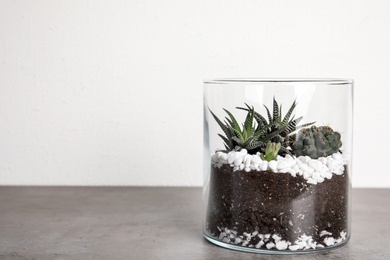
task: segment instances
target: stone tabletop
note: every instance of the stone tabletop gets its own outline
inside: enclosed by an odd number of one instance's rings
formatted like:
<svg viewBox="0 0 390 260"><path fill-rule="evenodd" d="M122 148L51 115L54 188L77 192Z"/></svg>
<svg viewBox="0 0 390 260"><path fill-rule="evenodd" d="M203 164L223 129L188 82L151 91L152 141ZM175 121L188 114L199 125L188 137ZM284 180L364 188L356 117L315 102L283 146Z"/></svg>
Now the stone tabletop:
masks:
<svg viewBox="0 0 390 260"><path fill-rule="evenodd" d="M0 190L0 259L272 259L390 259L390 189L352 189L352 237L346 246L323 253L317 254L286 256L272 256L238 252L218 247L206 241L202 234L202 188L103 187L12 187L2 186Z"/></svg>

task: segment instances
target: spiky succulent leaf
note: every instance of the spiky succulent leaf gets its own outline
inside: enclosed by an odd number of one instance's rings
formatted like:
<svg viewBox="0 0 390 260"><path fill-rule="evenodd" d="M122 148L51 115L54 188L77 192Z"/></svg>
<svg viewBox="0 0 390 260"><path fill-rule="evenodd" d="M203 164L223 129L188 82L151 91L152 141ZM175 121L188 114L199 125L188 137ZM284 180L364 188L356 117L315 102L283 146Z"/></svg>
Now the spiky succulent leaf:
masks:
<svg viewBox="0 0 390 260"><path fill-rule="evenodd" d="M235 118L232 114L232 113L225 109L223 110L229 115L230 119L231 120L227 119L233 128L233 129L238 130L241 132L240 126L239 125Z"/></svg>
<svg viewBox="0 0 390 260"><path fill-rule="evenodd" d="M258 125L258 127L265 126L263 125L268 125L268 123L266 119L260 114L258 112L254 111L254 118L256 121ZM247 107L248 108L240 107L236 107L237 109L244 110L248 112L252 109L251 108L248 104L245 103L245 104Z"/></svg>
<svg viewBox="0 0 390 260"><path fill-rule="evenodd" d="M267 106L264 105L264 106L266 109L269 122L269 124L272 124L273 120L273 119L269 110Z"/></svg>
<svg viewBox="0 0 390 260"><path fill-rule="evenodd" d="M249 136L252 133L253 129L254 110L253 106L248 113L245 120L243 128Z"/></svg>
<svg viewBox="0 0 390 260"><path fill-rule="evenodd" d="M273 117L272 122L275 122L273 123L280 121L278 120L279 118L279 108L278 104L275 99L275 96L273 99ZM270 122L271 124L271 121Z"/></svg>
<svg viewBox="0 0 390 260"><path fill-rule="evenodd" d="M231 133L226 125L222 123L222 121L209 109L210 112L214 118L225 134L228 139L232 138L231 137Z"/></svg>
<svg viewBox="0 0 390 260"><path fill-rule="evenodd" d="M288 123L294 109L295 109L296 105L296 101L294 100L293 104L291 106L283 119L282 124L283 125L287 124Z"/></svg>

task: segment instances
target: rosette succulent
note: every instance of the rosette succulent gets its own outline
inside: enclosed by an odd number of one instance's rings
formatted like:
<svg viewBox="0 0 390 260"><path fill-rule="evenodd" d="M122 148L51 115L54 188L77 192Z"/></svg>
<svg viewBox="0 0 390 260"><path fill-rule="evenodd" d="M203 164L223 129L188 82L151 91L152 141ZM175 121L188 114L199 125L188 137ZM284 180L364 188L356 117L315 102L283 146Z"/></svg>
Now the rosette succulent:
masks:
<svg viewBox="0 0 390 260"><path fill-rule="evenodd" d="M299 129L314 124L310 123L299 125L298 124L302 119L302 117L295 118L292 114L296 106L295 100L283 117L282 112L282 105L279 106L274 97L272 115L269 109L265 106L267 113L268 120L259 113L254 110L254 108L246 104L246 107L238 107L236 108L248 112L245 121L241 127L231 112L225 109L223 110L228 114L223 123L210 109L210 112L223 131L225 135L219 134L219 136L223 139L226 151L245 149L250 153L253 154L260 152L265 154L266 147L269 142L281 145L278 154L283 155L290 152L287 141L289 140L288 136Z"/></svg>

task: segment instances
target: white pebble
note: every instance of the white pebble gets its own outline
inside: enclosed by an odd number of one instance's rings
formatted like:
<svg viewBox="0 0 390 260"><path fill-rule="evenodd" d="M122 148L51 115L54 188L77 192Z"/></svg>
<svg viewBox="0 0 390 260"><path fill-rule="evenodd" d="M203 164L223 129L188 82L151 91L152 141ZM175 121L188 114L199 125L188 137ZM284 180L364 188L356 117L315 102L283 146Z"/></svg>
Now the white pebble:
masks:
<svg viewBox="0 0 390 260"><path fill-rule="evenodd" d="M230 243L230 239L228 237L224 237L222 240L222 242L229 243Z"/></svg>
<svg viewBox="0 0 390 260"><path fill-rule="evenodd" d="M327 237L324 239L324 243L328 246L330 246L334 245L335 241L333 237Z"/></svg>
<svg viewBox="0 0 390 260"><path fill-rule="evenodd" d="M311 178L312 178L317 181L318 181L319 177L320 179L321 177L319 172L315 172L313 173Z"/></svg>
<svg viewBox="0 0 390 260"><path fill-rule="evenodd" d="M239 166L243 161L243 159L241 156L239 157L238 158L234 160L234 164L235 166Z"/></svg>
<svg viewBox="0 0 390 260"><path fill-rule="evenodd" d="M226 233L225 232L221 232L219 236L219 240L223 239L226 235Z"/></svg>
<svg viewBox="0 0 390 260"><path fill-rule="evenodd" d="M295 166L296 165L296 161L294 160L281 160L283 161L279 162L277 167L279 170L287 168L291 168Z"/></svg>
<svg viewBox="0 0 390 260"><path fill-rule="evenodd" d="M250 172L251 170L251 168L247 167L245 169L246 172Z"/></svg>
<svg viewBox="0 0 390 260"><path fill-rule="evenodd" d="M287 173L291 171L293 169L289 168L285 168L278 171L282 173Z"/></svg>
<svg viewBox="0 0 390 260"><path fill-rule="evenodd" d="M331 157L329 157L327 158L327 162L326 164L330 171L332 171L334 167L336 164L334 161L335 160Z"/></svg>
<svg viewBox="0 0 390 260"><path fill-rule="evenodd" d="M245 167L249 167L251 163L252 156L248 154L246 155L245 155L244 159Z"/></svg>
<svg viewBox="0 0 390 260"><path fill-rule="evenodd" d="M344 167L341 165L336 165L338 166L334 167L333 172L334 173L337 175L342 175L344 171Z"/></svg>
<svg viewBox="0 0 390 260"><path fill-rule="evenodd" d="M288 245L288 243L284 240L282 240L276 243L276 248L279 250L283 250L287 249Z"/></svg>
<svg viewBox="0 0 390 260"><path fill-rule="evenodd" d="M306 242L307 241L313 238L311 237L313 236L308 236L304 234L299 238L299 239Z"/></svg>
<svg viewBox="0 0 390 260"><path fill-rule="evenodd" d="M281 239L281 237L279 235L275 234L271 236L273 237L271 238L273 238L275 242L279 242Z"/></svg>
<svg viewBox="0 0 390 260"><path fill-rule="evenodd" d="M307 243L304 241L300 241L298 244L298 248L301 249L303 249L307 247Z"/></svg>
<svg viewBox="0 0 390 260"><path fill-rule="evenodd" d="M277 165L278 165L277 161L273 160L271 160L268 164L270 169L274 172L277 172Z"/></svg>
<svg viewBox="0 0 390 260"><path fill-rule="evenodd" d="M258 242L255 246L257 248L259 248L264 245L264 242L262 240Z"/></svg>
<svg viewBox="0 0 390 260"><path fill-rule="evenodd" d="M333 156L332 157L336 160L342 160L342 155L339 153L335 153L331 155Z"/></svg>
<svg viewBox="0 0 390 260"><path fill-rule="evenodd" d="M346 233L347 232L343 231L339 233L341 234L340 235L342 239L346 239Z"/></svg>
<svg viewBox="0 0 390 260"><path fill-rule="evenodd" d="M228 155L226 153L222 153L220 157L224 162L227 162L228 159Z"/></svg>
<svg viewBox="0 0 390 260"><path fill-rule="evenodd" d="M245 165L244 164L240 164L239 166L239 170L243 170L245 167Z"/></svg>
<svg viewBox="0 0 390 260"><path fill-rule="evenodd" d="M307 181L307 183L313 184L317 184L317 181L311 178L308 178Z"/></svg>
<svg viewBox="0 0 390 260"><path fill-rule="evenodd" d="M259 164L251 164L250 169L254 170L258 170L259 166Z"/></svg>
<svg viewBox="0 0 390 260"><path fill-rule="evenodd" d="M260 157L256 155L252 155L251 162L255 164L259 164L259 166L262 162L262 161Z"/></svg>
<svg viewBox="0 0 390 260"><path fill-rule="evenodd" d="M303 176L306 180L307 179L311 178L312 174L313 173L307 172L303 172Z"/></svg>
<svg viewBox="0 0 390 260"><path fill-rule="evenodd" d="M288 247L290 248L289 249L293 251L295 251L299 249L299 245L292 245Z"/></svg>
<svg viewBox="0 0 390 260"><path fill-rule="evenodd" d="M275 247L275 244L272 242L270 242L266 244L267 249L270 249Z"/></svg>
<svg viewBox="0 0 390 260"><path fill-rule="evenodd" d="M228 153L228 158L227 160L229 164L232 164L238 157L236 153L236 152L233 151Z"/></svg>
<svg viewBox="0 0 390 260"><path fill-rule="evenodd" d="M263 161L260 166L260 168L262 171L266 171L268 168L268 162L267 161Z"/></svg>
<svg viewBox="0 0 390 260"><path fill-rule="evenodd" d="M236 237L235 242L235 244L241 243L242 241L242 239L238 237Z"/></svg>
<svg viewBox="0 0 390 260"><path fill-rule="evenodd" d="M302 170L305 174L305 172L311 174L314 172L314 169L305 164L301 163L298 164L298 165L301 171Z"/></svg>
<svg viewBox="0 0 390 260"><path fill-rule="evenodd" d="M322 164L326 164L327 163L327 159L325 157L321 157L316 160L320 161Z"/></svg>
<svg viewBox="0 0 390 260"><path fill-rule="evenodd" d="M322 165L322 163L316 160L312 160L308 162L308 166L312 168L316 171L319 171Z"/></svg>
<svg viewBox="0 0 390 260"><path fill-rule="evenodd" d="M312 247L310 248L314 249L316 248L316 244L317 244L314 240L310 239L310 241L309 239L307 243L308 247Z"/></svg>

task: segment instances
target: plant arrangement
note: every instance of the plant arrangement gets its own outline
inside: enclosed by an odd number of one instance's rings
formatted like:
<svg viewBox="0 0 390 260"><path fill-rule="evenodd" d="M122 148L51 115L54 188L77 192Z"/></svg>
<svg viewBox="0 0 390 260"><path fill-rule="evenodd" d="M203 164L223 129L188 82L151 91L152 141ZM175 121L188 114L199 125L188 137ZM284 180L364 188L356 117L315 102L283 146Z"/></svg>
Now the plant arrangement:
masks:
<svg viewBox="0 0 390 260"><path fill-rule="evenodd" d="M209 109L210 113L222 130L218 135L223 141L225 150L219 150L213 155L210 180L210 190L206 226L210 236L228 244L270 250L302 250L319 249L336 245L346 241L347 233L347 198L344 196L348 187L348 179L347 170L340 151L342 145L341 134L328 126L314 126L315 122L299 124L304 117L295 117L294 112L298 102L293 102L284 115L281 107L274 97L272 111L265 105L265 117L248 104L237 109L246 112L245 121L240 124L232 113L224 108L227 116L221 120ZM306 204L296 198L303 198L311 203Z"/></svg>

